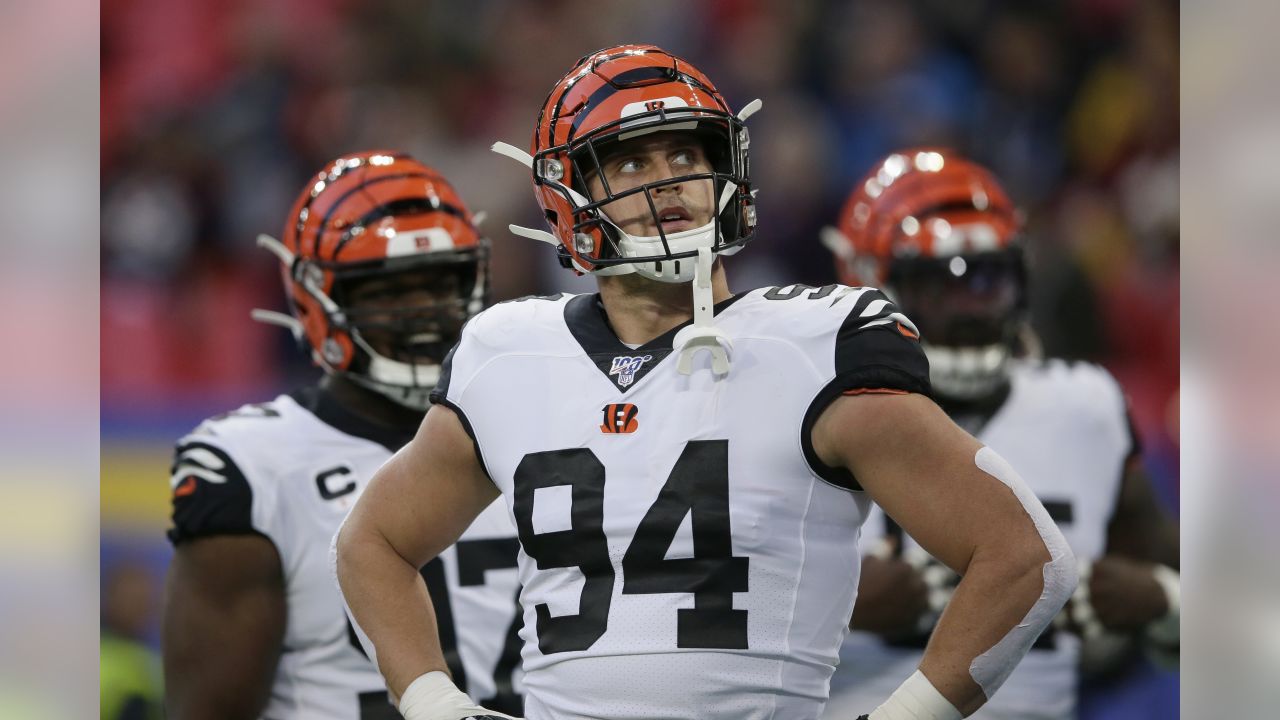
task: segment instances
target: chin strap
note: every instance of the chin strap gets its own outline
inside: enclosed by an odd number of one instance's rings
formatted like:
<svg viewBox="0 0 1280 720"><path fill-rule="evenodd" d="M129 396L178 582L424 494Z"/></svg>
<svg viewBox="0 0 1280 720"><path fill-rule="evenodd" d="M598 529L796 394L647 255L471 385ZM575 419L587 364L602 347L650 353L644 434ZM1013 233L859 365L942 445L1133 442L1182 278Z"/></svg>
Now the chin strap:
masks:
<svg viewBox="0 0 1280 720"><path fill-rule="evenodd" d="M677 333L672 346L679 351L677 370L682 374L688 375L692 373L692 361L699 351L706 350L711 354L712 362L711 369L716 376L723 377L729 372L732 346L729 336L713 325L714 305L711 279L713 258L710 248L698 248L694 279L692 283L694 312L693 323Z"/></svg>

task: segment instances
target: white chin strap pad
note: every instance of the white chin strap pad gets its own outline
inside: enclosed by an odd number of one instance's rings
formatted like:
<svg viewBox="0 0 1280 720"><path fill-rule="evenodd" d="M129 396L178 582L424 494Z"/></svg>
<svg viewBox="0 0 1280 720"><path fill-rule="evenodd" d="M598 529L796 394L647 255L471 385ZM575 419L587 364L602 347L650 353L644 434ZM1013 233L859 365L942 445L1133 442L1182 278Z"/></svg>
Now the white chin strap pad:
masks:
<svg viewBox="0 0 1280 720"><path fill-rule="evenodd" d="M1021 620L995 645L975 658L969 668L971 676L989 699L994 695L1045 628L1051 623L1076 588L1078 577L1075 558L1062 534L1041 503L1009 464L991 448L983 447L975 454L975 465L1010 488L1030 517L1050 556L1050 561L1043 566L1043 589L1040 597Z"/></svg>
<svg viewBox="0 0 1280 720"><path fill-rule="evenodd" d="M368 355L370 359L367 378L355 373L348 374L350 378L359 384L411 409L426 411L430 406L429 396L440 378L441 366L433 364L408 364L388 358L375 351L357 332L352 332L352 338Z"/></svg>

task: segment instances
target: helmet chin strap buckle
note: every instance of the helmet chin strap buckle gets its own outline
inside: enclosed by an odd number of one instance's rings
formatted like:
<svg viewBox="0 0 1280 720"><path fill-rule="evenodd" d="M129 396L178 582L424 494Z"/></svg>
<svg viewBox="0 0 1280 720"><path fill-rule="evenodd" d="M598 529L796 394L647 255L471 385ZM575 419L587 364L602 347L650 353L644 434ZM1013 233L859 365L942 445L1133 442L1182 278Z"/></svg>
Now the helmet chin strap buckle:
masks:
<svg viewBox="0 0 1280 720"><path fill-rule="evenodd" d="M711 354L711 371L718 377L724 377L729 371L732 346L729 336L713 324L714 310L714 301L711 282L713 255L709 247L698 248L694 279L692 285L694 300L694 314L693 323L679 331L674 338L673 345L679 352L677 369L681 374L690 375L693 369L693 359L703 349Z"/></svg>

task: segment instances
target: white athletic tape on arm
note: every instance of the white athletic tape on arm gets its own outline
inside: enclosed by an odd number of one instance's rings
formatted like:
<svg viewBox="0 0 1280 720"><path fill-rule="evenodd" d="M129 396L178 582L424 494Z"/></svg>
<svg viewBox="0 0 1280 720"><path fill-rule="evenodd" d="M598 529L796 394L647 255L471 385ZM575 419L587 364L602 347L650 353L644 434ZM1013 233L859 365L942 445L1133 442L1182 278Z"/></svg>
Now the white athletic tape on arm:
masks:
<svg viewBox="0 0 1280 720"><path fill-rule="evenodd" d="M498 718L510 718L511 716L487 710L478 706L465 694L458 689L444 672L432 671L419 676L407 687L398 704L399 713L407 720L459 720L473 716L488 716Z"/></svg>
<svg viewBox="0 0 1280 720"><path fill-rule="evenodd" d="M881 705L868 715L869 720L961 720L962 716L918 669Z"/></svg>
<svg viewBox="0 0 1280 720"><path fill-rule="evenodd" d="M994 694L1069 598L1076 587L1078 579L1075 559L1065 539L1040 502L1012 467L994 450L983 446L975 455L975 464L1010 488L1031 518L1050 556L1050 561L1043 566L1043 592L1023 619L990 649L976 657L970 666L970 674L989 699Z"/></svg>

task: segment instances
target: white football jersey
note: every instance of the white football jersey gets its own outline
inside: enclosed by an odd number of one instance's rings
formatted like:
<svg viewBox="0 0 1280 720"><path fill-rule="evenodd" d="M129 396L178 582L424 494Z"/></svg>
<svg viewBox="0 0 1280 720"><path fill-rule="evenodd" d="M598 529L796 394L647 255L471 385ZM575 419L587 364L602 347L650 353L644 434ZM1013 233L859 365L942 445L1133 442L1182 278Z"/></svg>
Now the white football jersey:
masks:
<svg viewBox="0 0 1280 720"><path fill-rule="evenodd" d="M1009 393L1004 402L981 427L971 429L979 439L1009 461L1050 512L1079 560L1096 559L1105 553L1108 524L1114 511L1126 462L1135 449L1124 397L1115 380L1097 365L1058 361L1013 363ZM1080 641L1077 635L1051 628L1045 632L991 700L972 717L981 720L1065 720L1075 717ZM871 633L852 631L841 650L841 663L833 680L828 718L856 717L877 707L918 667L928 635L892 644ZM865 555L889 533L900 535L905 553L924 552L875 506L863 530L862 550Z"/></svg>
<svg viewBox="0 0 1280 720"><path fill-rule="evenodd" d="M672 342L677 328L633 351L610 330L596 294L534 298L498 304L471 320L450 357L433 399L458 411L517 526L520 541L526 709L528 719L813 720L820 715L856 591L859 562L856 539L869 502L847 473L822 466L810 448L810 429L822 410L844 391L927 392L927 365L911 324L877 289L836 286L759 289L718 304L714 323L733 340L728 376L714 377L706 352L696 357L691 375L679 374Z"/></svg>
<svg viewBox="0 0 1280 720"><path fill-rule="evenodd" d="M254 533L266 537L275 545L281 560L287 600L287 626L269 702L261 717L275 720L377 720L401 717L389 701L382 676L361 648L349 622L329 566L330 540L374 473L413 433L394 433L352 415L321 390L313 387L210 419L178 442L172 474L174 522L168 536L175 544L205 536ZM497 502L484 511L456 544L422 569L438 615L442 643L455 681L475 699L516 714L520 712L518 612L515 532L503 507Z"/></svg>

